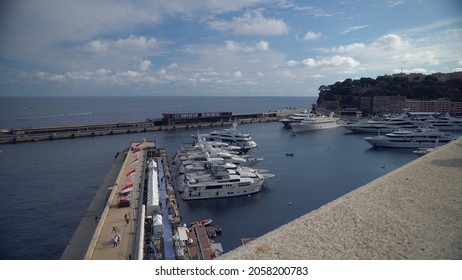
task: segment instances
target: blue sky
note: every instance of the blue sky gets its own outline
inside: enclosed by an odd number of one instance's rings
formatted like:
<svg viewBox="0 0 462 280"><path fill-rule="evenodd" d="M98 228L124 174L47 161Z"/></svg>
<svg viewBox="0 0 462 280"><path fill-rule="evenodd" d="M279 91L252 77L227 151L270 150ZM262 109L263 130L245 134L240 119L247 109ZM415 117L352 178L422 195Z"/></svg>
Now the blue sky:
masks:
<svg viewBox="0 0 462 280"><path fill-rule="evenodd" d="M349 78L371 77L402 72L426 73L462 71L462 2L457 0L353 0L333 1L249 0L171 0L167 1L69 0L33 0L13 1L7 0L0 3L0 96L105 96L109 95L140 96L222 95L243 96L317 96L319 86L331 84Z"/></svg>

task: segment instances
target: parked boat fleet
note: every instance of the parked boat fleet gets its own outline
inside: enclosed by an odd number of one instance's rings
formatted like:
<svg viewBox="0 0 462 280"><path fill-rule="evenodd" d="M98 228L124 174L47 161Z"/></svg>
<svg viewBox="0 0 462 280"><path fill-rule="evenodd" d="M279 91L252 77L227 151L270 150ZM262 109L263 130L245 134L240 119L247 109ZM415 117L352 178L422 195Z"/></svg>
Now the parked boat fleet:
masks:
<svg viewBox="0 0 462 280"><path fill-rule="evenodd" d="M448 115L438 116L427 114L415 114L415 117L410 117L407 112L395 117L378 120L363 120L353 123L346 123L337 117L334 117L332 113L328 116L317 114L312 108L311 112L306 110L302 113L295 114L281 120L285 128L291 128L294 133L332 128L343 127L349 130L353 133L364 133L377 134L377 136L368 136L363 139L374 147L411 148L415 148L419 149L415 153L421 155L433 150L439 146L446 144L455 139L454 135L447 131L462 131L462 119L454 118Z"/></svg>
<svg viewBox="0 0 462 280"><path fill-rule="evenodd" d="M244 153L257 146L249 134L236 131L236 124L232 128L220 131L214 131L208 134L199 134L193 135L195 141L190 145L180 147L174 156L173 167L177 168L179 173L177 184L181 197L185 200L191 200L215 198L221 198L248 195L259 192L266 181L275 176L266 170L253 168L254 165L262 161L262 158L251 158ZM238 144L238 146L232 145L229 143Z"/></svg>

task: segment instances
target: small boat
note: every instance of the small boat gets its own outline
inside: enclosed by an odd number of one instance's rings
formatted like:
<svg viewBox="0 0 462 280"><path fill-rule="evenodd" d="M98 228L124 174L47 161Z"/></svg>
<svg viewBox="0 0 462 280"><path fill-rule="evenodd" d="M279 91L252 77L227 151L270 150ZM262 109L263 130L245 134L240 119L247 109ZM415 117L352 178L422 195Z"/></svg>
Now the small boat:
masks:
<svg viewBox="0 0 462 280"><path fill-rule="evenodd" d="M208 226L207 228L206 226L206 231L209 238L215 238L217 235L217 233L214 227L212 226Z"/></svg>
<svg viewBox="0 0 462 280"><path fill-rule="evenodd" d="M219 226L215 224L211 224L209 227L213 228L216 234L221 234L222 232L222 228Z"/></svg>
<svg viewBox="0 0 462 280"><path fill-rule="evenodd" d="M293 157L294 155L294 153L286 153L286 157L287 156Z"/></svg>
<svg viewBox="0 0 462 280"><path fill-rule="evenodd" d="M206 226L212 223L212 219L205 219L201 220L198 220L191 223L191 225L196 225L200 224L201 225Z"/></svg>
<svg viewBox="0 0 462 280"><path fill-rule="evenodd" d="M435 148L418 148L418 149L413 151L413 153L419 156L422 156L427 154L439 148L437 147L433 147Z"/></svg>

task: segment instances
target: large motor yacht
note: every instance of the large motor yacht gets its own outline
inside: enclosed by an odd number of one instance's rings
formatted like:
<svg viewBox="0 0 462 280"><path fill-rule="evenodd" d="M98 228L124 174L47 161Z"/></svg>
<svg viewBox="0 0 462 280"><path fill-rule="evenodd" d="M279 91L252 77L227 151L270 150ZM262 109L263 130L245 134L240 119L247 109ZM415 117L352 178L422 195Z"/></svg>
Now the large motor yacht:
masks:
<svg viewBox="0 0 462 280"><path fill-rule="evenodd" d="M384 135L373 136L364 138L366 141L374 147L384 147L407 148L432 148L449 143L456 139L452 133L442 132L438 130L433 128L424 127L420 127L414 130L405 130L401 129Z"/></svg>
<svg viewBox="0 0 462 280"><path fill-rule="evenodd" d="M290 124L294 123L298 123L300 122L307 117L308 117L309 113L309 112L306 108L304 111L299 113L295 113L285 118L280 119L280 122L284 124L284 128L290 128Z"/></svg>
<svg viewBox="0 0 462 280"><path fill-rule="evenodd" d="M290 124L291 129L295 133L308 131L328 129L340 127L342 124L341 118L333 117L334 113L332 113L328 116L316 114L311 112L309 115L299 122Z"/></svg>
<svg viewBox="0 0 462 280"><path fill-rule="evenodd" d="M384 132L382 133L392 132L399 129L415 129L424 124L424 122L417 120L413 120L406 116L406 114L402 114L396 117L385 120L370 120L366 122L361 121L356 123L343 125L346 128L350 130L354 133L373 133Z"/></svg>
<svg viewBox="0 0 462 280"><path fill-rule="evenodd" d="M260 173L249 170L240 173L226 168L225 166L219 165L209 165L207 170L184 174L179 177L178 185L181 196L184 200L192 200L214 198L219 198L239 196L252 194L260 191L265 181L265 177L260 174Z"/></svg>
<svg viewBox="0 0 462 280"><path fill-rule="evenodd" d="M237 131L237 123L233 123L233 125L231 128L218 131L213 131L207 134L197 134L192 136L196 138L201 137L208 141L219 141L231 144L232 145L237 146L241 148L242 153L246 153L251 149L257 147L257 144L251 138L250 134Z"/></svg>
<svg viewBox="0 0 462 280"><path fill-rule="evenodd" d="M458 118L451 117L449 114L445 114L445 115L438 117L429 118L425 120L425 122L431 125L435 128L441 131L462 131L462 119Z"/></svg>

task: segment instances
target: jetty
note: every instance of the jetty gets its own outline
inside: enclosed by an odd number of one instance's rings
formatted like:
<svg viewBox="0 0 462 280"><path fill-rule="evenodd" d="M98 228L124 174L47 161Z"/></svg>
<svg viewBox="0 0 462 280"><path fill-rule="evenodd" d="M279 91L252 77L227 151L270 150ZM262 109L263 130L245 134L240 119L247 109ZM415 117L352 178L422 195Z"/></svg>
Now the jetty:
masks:
<svg viewBox="0 0 462 280"><path fill-rule="evenodd" d="M50 140L69 139L73 139L85 137L109 136L114 135L136 133L142 133L167 130L188 129L196 129L200 128L230 125L234 122L241 124L246 124L278 121L282 117L301 111L303 109L288 109L273 112L259 113L235 114L228 112L211 112L189 113L163 113L163 118L150 118L142 121L130 122L104 123L75 125L55 126L24 128L0 128L0 144L31 142Z"/></svg>
<svg viewBox="0 0 462 280"><path fill-rule="evenodd" d="M163 149L157 147L155 141L142 140L130 144L129 148L122 153L118 153L111 168L61 256L62 260L159 260L192 259L209 260L219 256L224 252L219 243L214 244L208 236L204 225L196 225L188 227L182 222L171 175L167 155Z"/></svg>

